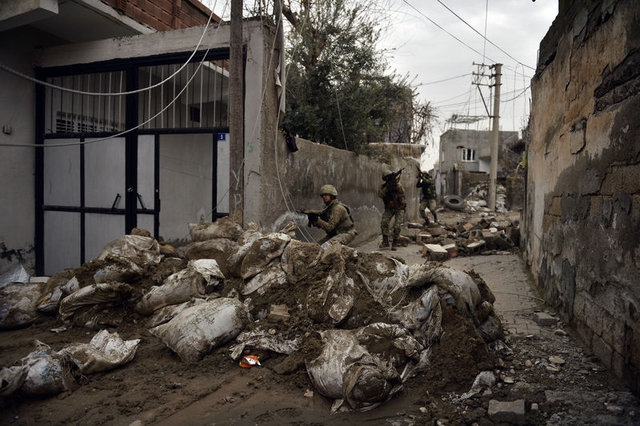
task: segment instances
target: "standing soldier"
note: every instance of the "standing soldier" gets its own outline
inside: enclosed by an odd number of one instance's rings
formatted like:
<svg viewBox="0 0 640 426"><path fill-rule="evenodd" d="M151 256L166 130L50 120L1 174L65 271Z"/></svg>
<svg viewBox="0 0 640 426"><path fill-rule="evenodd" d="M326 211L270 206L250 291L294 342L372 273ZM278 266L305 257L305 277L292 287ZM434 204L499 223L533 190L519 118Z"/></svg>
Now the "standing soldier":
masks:
<svg viewBox="0 0 640 426"><path fill-rule="evenodd" d="M426 211L427 207L432 214L434 223L438 222L436 211L437 205L437 195L434 183L429 173L418 170L418 180L416 186L417 187L421 188L421 197L419 209L419 213L424 221L424 226L428 226L430 223Z"/></svg>
<svg viewBox="0 0 640 426"><path fill-rule="evenodd" d="M384 201L384 210L381 220L381 231L383 238L381 248L389 247L389 238L391 235L391 250L397 250L401 227L404 222L406 206L406 200L404 188L399 182L402 169L395 172L385 171L383 175L384 182L378 192L378 196ZM390 223L393 218L394 222L393 227L390 231Z"/></svg>

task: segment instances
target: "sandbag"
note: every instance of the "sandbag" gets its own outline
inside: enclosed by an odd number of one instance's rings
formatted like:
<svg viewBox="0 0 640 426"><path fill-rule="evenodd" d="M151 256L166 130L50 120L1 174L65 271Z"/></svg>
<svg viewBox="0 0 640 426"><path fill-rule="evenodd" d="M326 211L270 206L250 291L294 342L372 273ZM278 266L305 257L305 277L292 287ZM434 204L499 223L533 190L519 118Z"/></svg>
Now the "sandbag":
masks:
<svg viewBox="0 0 640 426"><path fill-rule="evenodd" d="M69 286L65 286L74 276L74 269L66 269L51 276L47 282L37 303L37 310L44 313L57 313L59 308L60 301L72 292L78 289L79 285L71 291ZM77 284L77 279L75 281Z"/></svg>
<svg viewBox="0 0 640 426"><path fill-rule="evenodd" d="M110 256L116 258L123 258L132 261L138 265L142 266L150 263L157 264L161 261L163 256L160 253L160 247L157 241L152 237L137 235L124 235L121 239L115 240L105 245L103 249L96 259L103 260Z"/></svg>
<svg viewBox="0 0 640 426"><path fill-rule="evenodd" d="M442 308L437 287L430 287L422 293L420 297L404 305L394 309L389 312L389 317L392 322L401 324L407 330L411 331L416 339L426 346L428 346L439 339L443 332L442 323Z"/></svg>
<svg viewBox="0 0 640 426"><path fill-rule="evenodd" d="M18 328L26 326L34 322L38 317L37 305L43 287L43 283L12 283L0 288L0 329L4 330Z"/></svg>
<svg viewBox="0 0 640 426"><path fill-rule="evenodd" d="M274 232L262 237L253 242L244 257L242 263L240 270L240 274L243 279L251 278L266 268L272 260L280 258L286 246L291 240L290 235Z"/></svg>
<svg viewBox="0 0 640 426"><path fill-rule="evenodd" d="M135 306L136 311L144 315L149 315L159 308L169 305L178 304L188 301L194 297L203 297L222 282L224 276L220 270L217 263L214 259L200 259L189 261L186 268L171 275L167 278L161 286L153 286L142 298Z"/></svg>
<svg viewBox="0 0 640 426"><path fill-rule="evenodd" d="M0 288L2 288L9 284L16 283L27 283L30 281L30 277L28 273L22 265L23 264L15 264L10 268L6 271L0 275Z"/></svg>
<svg viewBox="0 0 640 426"><path fill-rule="evenodd" d="M242 286L241 293L244 297L255 292L263 296L270 288L281 286L287 283L287 278L286 274L280 266L280 264L277 264L262 271L253 277Z"/></svg>
<svg viewBox="0 0 640 426"><path fill-rule="evenodd" d="M88 344L79 343L70 345L62 349L59 353L63 355L67 355L78 368L81 374L90 374L113 369L129 362L134 358L140 339L136 339L124 341L120 337L117 332L110 333L106 330L100 330L91 340Z"/></svg>
<svg viewBox="0 0 640 426"><path fill-rule="evenodd" d="M239 300L230 298L217 298L194 306L184 310L166 323L150 329L151 334L161 339L163 343L178 355L183 361L191 363L199 361L213 349L234 339L250 321L247 309Z"/></svg>
<svg viewBox="0 0 640 426"><path fill-rule="evenodd" d="M47 345L37 341L37 349L22 359L22 364L28 366L28 372L20 388L20 392L26 395L35 396L43 396L56 395L60 393L71 389L75 382L72 373L70 361L62 355L51 351Z"/></svg>
<svg viewBox="0 0 640 426"><path fill-rule="evenodd" d="M310 286L307 294L306 305L309 317L320 323L329 321L334 324L338 324L344 321L348 316L354 305L358 292L353 279L345 275L343 271L339 270L332 270L324 280L317 281Z"/></svg>
<svg viewBox="0 0 640 426"><path fill-rule="evenodd" d="M11 394L20 388L24 382L29 371L29 365L19 365L21 366L4 367L0 369L0 396L6 396Z"/></svg>
<svg viewBox="0 0 640 426"><path fill-rule="evenodd" d="M93 284L79 289L68 296L61 300L59 311L60 315L63 320L68 320L80 311L90 308L96 305L102 305L117 302L125 302L129 300L134 292L133 288L126 283L103 283Z"/></svg>
<svg viewBox="0 0 640 426"><path fill-rule="evenodd" d="M358 266L358 273L367 289L375 301L386 307L396 306L405 299L407 292L405 286L405 282L408 271L408 266L394 258L389 258L381 254L376 253L366 254L362 253L360 257L366 257L367 263L361 262ZM375 266L375 269L367 268L372 262Z"/></svg>
<svg viewBox="0 0 640 426"><path fill-rule="evenodd" d="M237 240L242 235L243 231L242 227L228 216L219 219L214 222L197 223L189 223L188 227L191 238L193 242L204 241L216 238L224 238L232 240Z"/></svg>
<svg viewBox="0 0 640 426"><path fill-rule="evenodd" d="M324 396L348 402L350 408L364 411L374 408L402 390L402 384L399 373L392 367L370 352L359 343L353 331L333 329L320 332L323 343L322 353L316 358L306 362L307 371L315 389ZM338 408L340 404L334 404L334 409Z"/></svg>
<svg viewBox="0 0 640 426"><path fill-rule="evenodd" d="M320 259L323 249L316 243L302 242L294 239L290 241L283 251L281 259L282 268L287 273L287 280L291 283L298 283L312 274Z"/></svg>

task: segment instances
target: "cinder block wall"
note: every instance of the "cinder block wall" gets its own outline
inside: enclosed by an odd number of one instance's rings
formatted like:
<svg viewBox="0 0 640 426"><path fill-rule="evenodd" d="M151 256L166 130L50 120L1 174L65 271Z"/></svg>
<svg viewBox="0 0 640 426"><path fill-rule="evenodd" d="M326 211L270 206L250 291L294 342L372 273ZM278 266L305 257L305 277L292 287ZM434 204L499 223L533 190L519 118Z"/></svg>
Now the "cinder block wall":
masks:
<svg viewBox="0 0 640 426"><path fill-rule="evenodd" d="M527 187L523 237L525 257L538 285L551 305L574 326L586 345L636 393L640 388L640 124L638 117L640 106L640 33L637 22L640 11L640 1L616 0L607 2L561 1L560 14L541 43L538 68L532 83L532 136L528 152Z"/></svg>

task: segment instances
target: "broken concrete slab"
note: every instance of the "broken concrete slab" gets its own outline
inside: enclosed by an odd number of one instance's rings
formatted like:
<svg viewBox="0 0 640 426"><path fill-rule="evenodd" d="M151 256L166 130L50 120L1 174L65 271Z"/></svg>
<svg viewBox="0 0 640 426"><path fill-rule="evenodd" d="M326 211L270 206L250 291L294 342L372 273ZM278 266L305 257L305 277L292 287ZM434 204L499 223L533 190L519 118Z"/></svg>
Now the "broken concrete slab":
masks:
<svg viewBox="0 0 640 426"><path fill-rule="evenodd" d="M553 326L557 324L558 320L558 319L546 313L542 312L534 312L533 317L534 321L540 326Z"/></svg>
<svg viewBox="0 0 640 426"><path fill-rule="evenodd" d="M432 260L445 260L449 257L449 253L441 245L437 244L424 244L422 251L423 255L428 257Z"/></svg>

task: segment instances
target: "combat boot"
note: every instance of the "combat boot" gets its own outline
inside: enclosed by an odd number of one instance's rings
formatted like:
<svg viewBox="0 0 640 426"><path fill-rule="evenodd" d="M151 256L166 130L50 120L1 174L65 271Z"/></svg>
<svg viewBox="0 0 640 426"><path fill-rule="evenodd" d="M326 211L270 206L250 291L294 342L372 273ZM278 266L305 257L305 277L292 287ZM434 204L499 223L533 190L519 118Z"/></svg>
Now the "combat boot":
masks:
<svg viewBox="0 0 640 426"><path fill-rule="evenodd" d="M384 235L380 247L383 248L387 248L389 245L389 241L388 236Z"/></svg>
<svg viewBox="0 0 640 426"><path fill-rule="evenodd" d="M398 241L395 239L392 240L391 249L392 251L396 251L398 246Z"/></svg>

